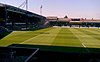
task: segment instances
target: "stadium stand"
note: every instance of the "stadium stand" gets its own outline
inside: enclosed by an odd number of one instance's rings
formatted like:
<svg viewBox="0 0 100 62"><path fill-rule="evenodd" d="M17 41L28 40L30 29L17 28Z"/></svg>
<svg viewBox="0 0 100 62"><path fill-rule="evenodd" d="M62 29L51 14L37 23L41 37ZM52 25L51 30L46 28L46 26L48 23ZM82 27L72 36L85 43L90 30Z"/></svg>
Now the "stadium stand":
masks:
<svg viewBox="0 0 100 62"><path fill-rule="evenodd" d="M100 25L100 20L94 20L93 18L91 19L76 18L60 18L53 16L55 17L51 16L53 17L46 17L46 19L47 19L49 23L47 23L51 26L63 26L76 27L89 27L87 28L92 27L98 27L99 29Z"/></svg>
<svg viewBox="0 0 100 62"><path fill-rule="evenodd" d="M31 12L25 10L12 6L0 3L0 26L3 26L11 30L27 30L32 29L30 30L34 29L33 30L45 27L44 25L45 21L45 17Z"/></svg>
<svg viewBox="0 0 100 62"><path fill-rule="evenodd" d="M4 37L10 33L13 32L8 29L2 26L0 26L0 39Z"/></svg>

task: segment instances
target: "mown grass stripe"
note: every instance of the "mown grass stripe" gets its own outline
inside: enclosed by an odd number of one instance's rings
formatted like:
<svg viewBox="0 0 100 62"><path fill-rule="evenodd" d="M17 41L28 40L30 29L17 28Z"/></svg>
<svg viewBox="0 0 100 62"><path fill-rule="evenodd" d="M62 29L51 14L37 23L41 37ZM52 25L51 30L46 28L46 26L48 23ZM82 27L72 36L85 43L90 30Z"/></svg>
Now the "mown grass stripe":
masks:
<svg viewBox="0 0 100 62"><path fill-rule="evenodd" d="M89 35L84 32L80 31L77 29L70 29L74 32L77 32L75 33L76 35L82 42L83 43L87 46L85 47L92 48L100 48L100 40L99 40L95 38L90 35Z"/></svg>
<svg viewBox="0 0 100 62"><path fill-rule="evenodd" d="M100 31L99 33L96 29L95 31L95 27L94 30L86 29L77 29L87 34L88 35L89 35L99 40L100 40ZM99 30L99 29L98 28L98 30Z"/></svg>
<svg viewBox="0 0 100 62"><path fill-rule="evenodd" d="M94 34L100 35L100 31L89 29L80 29L82 30L93 33ZM94 27L94 29L95 29L95 28ZM98 28L98 30L99 30L99 29Z"/></svg>
<svg viewBox="0 0 100 62"><path fill-rule="evenodd" d="M46 31L51 30L49 29L54 29L52 28L45 28L47 29L43 29L34 31L15 31L10 34L2 39L0 41L0 46L7 46L13 44L17 44L22 42L26 40L36 36L40 34L45 32Z"/></svg>
<svg viewBox="0 0 100 62"><path fill-rule="evenodd" d="M91 52L87 49L87 47L83 42L81 38L79 38L79 36L75 33L78 33L78 31L73 28L74 29L70 29L71 32L79 39L81 44L85 49L87 52ZM80 33L80 32L79 31L79 33Z"/></svg>
<svg viewBox="0 0 100 62"><path fill-rule="evenodd" d="M64 46L77 47L81 47L81 44L80 44L78 39L73 35L74 34L70 32L69 28L62 28L61 30L55 39L53 43L53 45L60 46Z"/></svg>
<svg viewBox="0 0 100 62"><path fill-rule="evenodd" d="M100 28L89 28L89 30L91 30L95 31L100 32Z"/></svg>
<svg viewBox="0 0 100 62"><path fill-rule="evenodd" d="M35 37L29 39L21 43L22 44L33 44L37 45L35 44L40 45L52 45L52 43L55 38L59 32L61 28L54 28L56 29L52 29L48 31L46 31L46 32Z"/></svg>

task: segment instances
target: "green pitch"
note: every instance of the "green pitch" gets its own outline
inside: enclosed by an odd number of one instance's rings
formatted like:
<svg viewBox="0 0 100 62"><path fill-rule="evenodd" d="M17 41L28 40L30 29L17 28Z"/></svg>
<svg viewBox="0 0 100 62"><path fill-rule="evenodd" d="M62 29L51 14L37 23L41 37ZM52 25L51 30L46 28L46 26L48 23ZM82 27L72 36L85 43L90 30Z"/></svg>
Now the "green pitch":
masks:
<svg viewBox="0 0 100 62"><path fill-rule="evenodd" d="M54 48L57 50L69 50L71 49L72 52L72 49L71 48L69 49L66 47L79 47L80 49L77 49L80 51L81 49L81 48L85 48L84 52L85 51L90 49L87 48L100 48L100 29L96 28L63 28L60 27L56 28L48 28L35 31L13 31L13 32L2 39L0 41L0 46L7 46L13 44L25 44L30 45L34 45L36 46L34 47L38 47L36 45L43 45L41 47L45 46L47 47L43 47L48 49L47 46L53 46L53 47L48 48L51 49L55 46L59 46ZM63 47L65 48L60 48Z"/></svg>

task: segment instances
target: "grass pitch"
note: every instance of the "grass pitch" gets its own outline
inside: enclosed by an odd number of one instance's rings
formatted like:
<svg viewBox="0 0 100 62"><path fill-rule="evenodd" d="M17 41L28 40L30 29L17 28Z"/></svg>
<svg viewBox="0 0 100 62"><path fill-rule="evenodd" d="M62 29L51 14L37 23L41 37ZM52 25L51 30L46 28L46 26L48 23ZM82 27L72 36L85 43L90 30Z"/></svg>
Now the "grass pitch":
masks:
<svg viewBox="0 0 100 62"><path fill-rule="evenodd" d="M100 29L96 28L63 28L60 27L56 28L48 28L35 31L13 31L13 32L2 39L0 41L0 46L7 46L13 44L23 44L32 45L36 45L33 47L38 47L40 45L41 45L40 48L42 47L49 50L51 49L52 51L52 49L58 51L63 50L68 51L68 50L72 51L74 50L72 48L66 48L69 47L78 47L77 51L85 51L89 52L90 50L87 48L100 48ZM52 47L46 47L48 46L54 46ZM85 48L83 50L80 48ZM77 50L75 49L74 49L75 52ZM37 44L38 46L36 46ZM59 47L56 47L57 46Z"/></svg>

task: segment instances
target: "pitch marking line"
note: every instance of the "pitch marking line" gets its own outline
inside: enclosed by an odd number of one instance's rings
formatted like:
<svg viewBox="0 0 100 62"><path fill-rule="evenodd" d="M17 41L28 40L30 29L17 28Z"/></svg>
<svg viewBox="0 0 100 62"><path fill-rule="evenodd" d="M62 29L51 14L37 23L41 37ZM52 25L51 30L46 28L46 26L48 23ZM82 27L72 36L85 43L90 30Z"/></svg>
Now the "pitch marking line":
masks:
<svg viewBox="0 0 100 62"><path fill-rule="evenodd" d="M85 44L81 42L84 48L85 47L86 48Z"/></svg>
<svg viewBox="0 0 100 62"><path fill-rule="evenodd" d="M41 38L37 40L40 40L44 38L43 36L49 36L50 35L51 36L53 34L47 34L49 35L45 34L47 35L41 34L38 35L29 39L25 41L20 43L21 44L30 42L28 43L33 43L29 41L31 41L36 39L37 38L41 37ZM48 39L50 42L54 40L54 39L57 35L60 30L61 29L57 30L57 33L53 36L55 37L48 37ZM56 29L52 29L50 30L43 33L52 32ZM35 45L35 42L34 43ZM40 41L40 43L41 43L41 42Z"/></svg>
<svg viewBox="0 0 100 62"><path fill-rule="evenodd" d="M86 48L87 52L89 53L90 52L87 48L86 46L78 36L73 32L71 31L73 30L70 30L80 41L83 47Z"/></svg>
<svg viewBox="0 0 100 62"><path fill-rule="evenodd" d="M43 34L39 34L39 35L33 37L25 41L20 43L21 44L25 43L29 41L38 37L42 35Z"/></svg>
<svg viewBox="0 0 100 62"><path fill-rule="evenodd" d="M20 43L21 44L26 43L27 42L40 36L44 34L40 34L38 35L37 35L31 38ZM45 31L44 33L46 33Z"/></svg>

